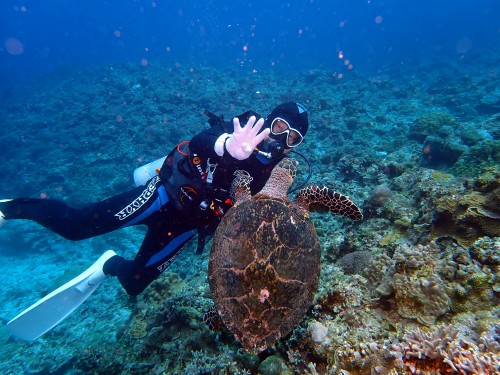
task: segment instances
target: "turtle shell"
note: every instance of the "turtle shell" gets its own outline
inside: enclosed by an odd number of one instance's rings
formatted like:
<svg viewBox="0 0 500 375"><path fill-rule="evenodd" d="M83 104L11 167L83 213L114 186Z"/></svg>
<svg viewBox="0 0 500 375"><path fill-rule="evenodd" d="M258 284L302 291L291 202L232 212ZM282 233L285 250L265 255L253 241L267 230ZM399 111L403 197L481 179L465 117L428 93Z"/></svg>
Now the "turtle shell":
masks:
<svg viewBox="0 0 500 375"><path fill-rule="evenodd" d="M295 326L300 323L311 304L318 287L320 268L320 249L318 237L311 221L305 213L287 199L279 199L257 194L251 199L230 209L218 227L214 237L209 263L209 281L212 298L225 326L231 331L247 352L258 353L273 345L276 341L290 333Z"/></svg>

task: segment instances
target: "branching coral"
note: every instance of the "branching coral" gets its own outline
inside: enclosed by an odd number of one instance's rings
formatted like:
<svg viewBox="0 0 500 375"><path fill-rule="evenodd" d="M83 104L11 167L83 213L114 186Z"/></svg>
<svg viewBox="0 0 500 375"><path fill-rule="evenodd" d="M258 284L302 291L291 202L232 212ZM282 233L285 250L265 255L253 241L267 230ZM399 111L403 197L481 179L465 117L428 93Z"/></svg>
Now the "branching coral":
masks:
<svg viewBox="0 0 500 375"><path fill-rule="evenodd" d="M197 351L192 351L189 362L184 364L180 370L185 374L190 375L216 374L227 375L250 375L249 371L240 369L232 356L229 354L224 353L220 355L213 355L204 350Z"/></svg>
<svg viewBox="0 0 500 375"><path fill-rule="evenodd" d="M493 374L497 374L500 370L500 349L497 336L496 340L490 336L485 336L480 339L478 344L460 338L458 330L451 326L440 326L435 331L428 333L418 330L408 333L405 337L403 344L404 355L403 360L405 367L413 374Z"/></svg>

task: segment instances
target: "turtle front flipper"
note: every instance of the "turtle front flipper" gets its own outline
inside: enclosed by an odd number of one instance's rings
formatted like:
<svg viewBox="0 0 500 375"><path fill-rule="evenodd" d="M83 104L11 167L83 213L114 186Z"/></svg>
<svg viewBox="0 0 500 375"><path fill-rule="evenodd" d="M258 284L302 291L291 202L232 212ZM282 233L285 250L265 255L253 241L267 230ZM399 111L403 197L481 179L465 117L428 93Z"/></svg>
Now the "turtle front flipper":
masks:
<svg viewBox="0 0 500 375"><path fill-rule="evenodd" d="M364 219L360 209L346 196L326 187L310 186L300 190L295 199L296 204L303 208L305 211L318 212L323 212L328 211L334 214L340 215L356 221Z"/></svg>
<svg viewBox="0 0 500 375"><path fill-rule="evenodd" d="M230 191L230 195L233 202L233 205L237 205L241 203L250 199L251 197L251 192L250 185L253 179L246 171L238 170L235 173L235 177L232 183Z"/></svg>

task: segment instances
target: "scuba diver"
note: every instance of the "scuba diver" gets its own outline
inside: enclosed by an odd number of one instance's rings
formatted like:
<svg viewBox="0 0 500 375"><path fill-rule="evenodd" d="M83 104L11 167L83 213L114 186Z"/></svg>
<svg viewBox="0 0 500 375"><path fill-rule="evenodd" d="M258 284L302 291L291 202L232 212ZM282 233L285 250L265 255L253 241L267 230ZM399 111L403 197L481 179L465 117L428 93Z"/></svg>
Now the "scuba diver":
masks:
<svg viewBox="0 0 500 375"><path fill-rule="evenodd" d="M249 111L228 121L205 110L211 127L194 136L190 141L180 143L167 156L134 172L137 188L82 208L73 208L58 200L24 198L0 200L0 226L7 220L20 219L32 220L69 240L83 240L133 225L145 225L149 228L134 260L127 260L110 250L104 253L92 266L79 276L51 293L9 322L8 327L14 335L29 340L33 340L59 323L86 299L107 276L116 276L127 293L134 296L139 294L173 262L184 245L198 233L198 252L202 251L206 235L213 233L225 213L231 207L230 190L233 179L241 173L251 176L251 194L256 194L262 189L275 165L284 158L286 154L301 144L309 126L306 108L301 103L289 102L278 105L266 118L261 118L256 112ZM161 168L151 168L156 165Z"/></svg>

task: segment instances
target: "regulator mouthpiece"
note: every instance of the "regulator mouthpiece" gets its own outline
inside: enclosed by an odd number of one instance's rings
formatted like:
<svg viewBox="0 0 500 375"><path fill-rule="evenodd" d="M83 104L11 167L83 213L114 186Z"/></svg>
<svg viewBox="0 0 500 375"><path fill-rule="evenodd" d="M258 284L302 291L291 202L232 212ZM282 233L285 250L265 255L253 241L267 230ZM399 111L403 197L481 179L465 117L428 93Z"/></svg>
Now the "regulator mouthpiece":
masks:
<svg viewBox="0 0 500 375"><path fill-rule="evenodd" d="M273 141L267 145L268 152L262 151L256 148L255 151L256 152L260 155L264 156L268 159L278 159L282 156L284 151L284 147L282 143L278 141Z"/></svg>

